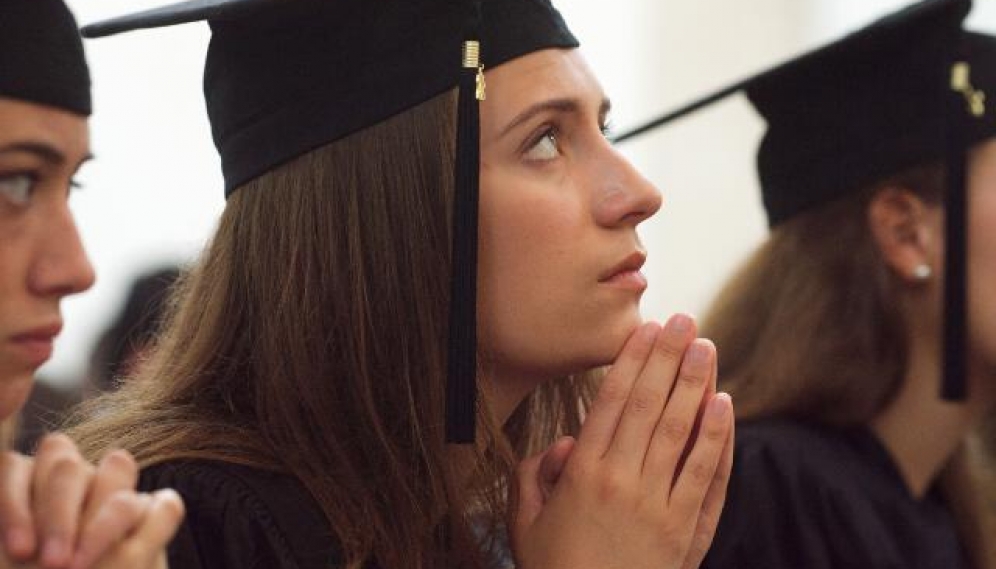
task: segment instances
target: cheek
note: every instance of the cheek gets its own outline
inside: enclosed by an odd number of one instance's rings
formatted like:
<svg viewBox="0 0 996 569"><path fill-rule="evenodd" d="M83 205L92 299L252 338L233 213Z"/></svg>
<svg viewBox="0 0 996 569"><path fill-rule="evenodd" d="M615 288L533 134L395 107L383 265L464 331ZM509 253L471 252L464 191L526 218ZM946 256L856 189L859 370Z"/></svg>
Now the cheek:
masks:
<svg viewBox="0 0 996 569"><path fill-rule="evenodd" d="M640 320L637 302L605 294L598 283L598 275L604 268L607 243L592 218L590 209L577 189L538 187L508 183L495 192L482 191L479 272L479 329L482 348L498 363L521 372L554 377L607 363Z"/></svg>

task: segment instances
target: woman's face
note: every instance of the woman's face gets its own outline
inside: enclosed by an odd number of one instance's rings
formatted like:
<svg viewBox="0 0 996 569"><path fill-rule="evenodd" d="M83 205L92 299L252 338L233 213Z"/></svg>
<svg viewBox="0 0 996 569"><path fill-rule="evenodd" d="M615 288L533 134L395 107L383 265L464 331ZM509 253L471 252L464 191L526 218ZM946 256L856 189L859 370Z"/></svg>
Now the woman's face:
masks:
<svg viewBox="0 0 996 569"><path fill-rule="evenodd" d="M968 276L969 295L970 333L973 351L987 375L996 374L996 139L992 139L976 148L973 153L968 174L970 192L969 197L969 224L970 230L968 256L970 270Z"/></svg>
<svg viewBox="0 0 996 569"><path fill-rule="evenodd" d="M481 168L479 290L479 325L482 350L494 376L506 381L516 377L530 383L610 362L632 330L642 321L637 306L647 284L639 270L646 255L635 228L661 207L661 194L617 153L603 134L609 104L600 86L577 50L548 49L524 56L487 71L487 96L481 107Z"/></svg>
<svg viewBox="0 0 996 569"><path fill-rule="evenodd" d="M68 204L68 198L73 176L89 155L88 129L86 119L58 109L9 99L0 98L0 420L15 413L28 395L35 370L50 357L54 338L62 327L59 304L62 297L88 289L94 281L93 270L83 250Z"/></svg>

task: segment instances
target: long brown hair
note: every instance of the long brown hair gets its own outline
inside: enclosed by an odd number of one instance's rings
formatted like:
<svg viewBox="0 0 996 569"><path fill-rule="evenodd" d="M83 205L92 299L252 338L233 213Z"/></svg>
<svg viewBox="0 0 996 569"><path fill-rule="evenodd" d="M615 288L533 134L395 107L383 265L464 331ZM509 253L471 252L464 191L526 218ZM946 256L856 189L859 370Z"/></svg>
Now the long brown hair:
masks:
<svg viewBox="0 0 996 569"><path fill-rule="evenodd" d="M866 424L889 404L903 382L909 350L905 331L908 325L896 301L903 285L887 267L871 234L867 213L871 199L885 186L907 188L927 203L940 206L944 191L944 167L935 164L912 168L879 184L800 215L772 229L770 236L726 284L703 319L703 333L713 339L718 347L720 388L729 392L736 402L738 419L782 417L839 426ZM996 477L988 464L992 454L979 443L979 434L973 432L944 469L940 482L976 568L996 568L996 558L983 533L994 522L991 504L985 507L979 497L996 486Z"/></svg>
<svg viewBox="0 0 996 569"><path fill-rule="evenodd" d="M142 466L185 457L223 460L289 472L303 482L323 510L350 568L374 559L382 567L484 566L480 544L472 535L470 516L484 516L491 538L504 511L505 494L516 456L580 426L580 413L590 399L593 377L566 378L538 389L509 420L509 438L492 422L482 400L480 441L467 460L456 462L443 437L443 402L447 327L450 224L455 118L455 94L447 93L375 126L315 150L248 183L230 196L216 233L197 266L181 280L159 346L120 392L97 400L78 418L71 434L91 458L116 445L132 451Z"/></svg>

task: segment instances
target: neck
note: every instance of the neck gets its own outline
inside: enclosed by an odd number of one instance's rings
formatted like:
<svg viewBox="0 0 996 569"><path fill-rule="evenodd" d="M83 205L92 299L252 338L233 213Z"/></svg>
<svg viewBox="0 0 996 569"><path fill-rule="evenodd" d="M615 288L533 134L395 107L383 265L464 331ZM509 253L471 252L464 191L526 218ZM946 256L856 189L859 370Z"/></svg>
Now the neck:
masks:
<svg viewBox="0 0 996 569"><path fill-rule="evenodd" d="M928 349L914 341L911 356L903 384L895 398L886 408L871 420L870 427L888 450L913 496L920 498L926 494L944 467L963 442L966 436L978 423L990 408L993 396L988 386L991 382L983 380L977 370L970 369L968 381L969 398L963 402L948 402L940 399L940 367L936 348Z"/></svg>
<svg viewBox="0 0 996 569"><path fill-rule="evenodd" d="M496 425L504 425L516 409L531 392L543 383L543 379L510 372L503 370L498 366L490 366L479 384L482 388L482 396L487 398L487 406L494 420Z"/></svg>

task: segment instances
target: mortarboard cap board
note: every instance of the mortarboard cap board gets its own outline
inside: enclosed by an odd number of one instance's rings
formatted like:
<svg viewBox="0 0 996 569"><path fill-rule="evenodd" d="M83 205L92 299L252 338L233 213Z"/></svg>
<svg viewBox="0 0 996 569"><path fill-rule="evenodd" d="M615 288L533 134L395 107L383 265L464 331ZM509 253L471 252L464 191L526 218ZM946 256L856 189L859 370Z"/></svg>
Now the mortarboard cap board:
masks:
<svg viewBox="0 0 996 569"><path fill-rule="evenodd" d="M971 146L996 135L996 38L964 31L961 24L972 6L969 0L926 0L910 5L835 42L732 85L615 137L617 143L664 125L735 93L744 92L768 125L757 154L757 168L769 224L773 226L916 165L938 161L947 164L944 363L943 398L958 401L965 397L965 154Z"/></svg>
<svg viewBox="0 0 996 569"><path fill-rule="evenodd" d="M0 5L0 98L14 99L58 108L83 116L89 116L92 110L90 80L81 39L74 18L62 0L1 0Z"/></svg>
<svg viewBox="0 0 996 569"><path fill-rule="evenodd" d="M85 37L98 37L131 30L207 20L213 30L205 64L204 91L214 140L221 156L227 196L248 181L297 156L378 123L459 86L450 312L446 414L447 442L473 443L476 417L476 275L479 154L478 99L485 97L481 66L489 68L540 49L578 47L578 43L548 0L194 0L93 24L82 29Z"/></svg>

